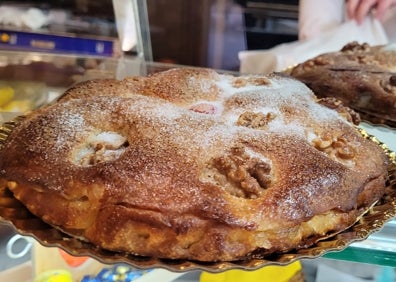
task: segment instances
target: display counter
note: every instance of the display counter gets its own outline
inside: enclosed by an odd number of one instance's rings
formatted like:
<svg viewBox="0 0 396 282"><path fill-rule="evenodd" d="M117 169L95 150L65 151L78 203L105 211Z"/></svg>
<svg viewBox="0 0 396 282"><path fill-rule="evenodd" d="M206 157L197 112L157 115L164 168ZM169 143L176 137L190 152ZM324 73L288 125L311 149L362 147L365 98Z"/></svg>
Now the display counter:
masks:
<svg viewBox="0 0 396 282"><path fill-rule="evenodd" d="M81 57L69 55L55 55L49 54L6 51L0 51L0 88L2 100L0 106L0 117L3 122L32 108L48 103L63 93L63 91L75 83L93 78L113 78L120 79L132 75L148 75L152 73L176 67L184 67L184 66L147 62L138 57L107 58L91 56ZM365 240L353 243L341 251L325 253L324 257L334 259L368 263L387 266L396 267L396 220L391 220L378 232L372 234ZM387 145L391 150L396 151L396 145L395 130L384 126L377 126L366 123L362 123L361 127ZM20 105L24 105L25 99L31 102L24 108L18 108L16 104L14 109L10 109L9 101L6 101L6 96L11 94ZM173 276L169 274L169 281L178 277L180 273ZM0 225L0 231L6 227ZM165 275L162 269L159 275ZM4 241L0 246L5 248ZM5 239L0 237L0 242Z"/></svg>

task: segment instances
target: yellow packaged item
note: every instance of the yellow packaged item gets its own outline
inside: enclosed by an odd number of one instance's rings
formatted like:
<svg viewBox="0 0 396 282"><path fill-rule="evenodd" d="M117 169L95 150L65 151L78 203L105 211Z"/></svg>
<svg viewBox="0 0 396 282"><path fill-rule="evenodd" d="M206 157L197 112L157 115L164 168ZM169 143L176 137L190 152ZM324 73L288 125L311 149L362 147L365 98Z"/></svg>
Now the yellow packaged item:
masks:
<svg viewBox="0 0 396 282"><path fill-rule="evenodd" d="M35 278L34 282L73 282L72 276L71 276L70 272L69 272L65 270L50 270L45 272L44 272L39 275Z"/></svg>
<svg viewBox="0 0 396 282"><path fill-rule="evenodd" d="M6 105L8 103L13 99L14 95L15 92L13 88L9 86L0 86L0 107L2 107Z"/></svg>
<svg viewBox="0 0 396 282"><path fill-rule="evenodd" d="M13 100L2 107L2 110L6 112L19 112L21 113L26 112L32 109L33 106L31 101L27 100Z"/></svg>
<svg viewBox="0 0 396 282"><path fill-rule="evenodd" d="M203 272L200 277L200 282L266 282L291 282L304 281L303 277L300 279L296 279L296 277L302 270L301 262L297 261L285 266L270 265L253 271L237 270L229 270L224 272L218 273L213 273Z"/></svg>

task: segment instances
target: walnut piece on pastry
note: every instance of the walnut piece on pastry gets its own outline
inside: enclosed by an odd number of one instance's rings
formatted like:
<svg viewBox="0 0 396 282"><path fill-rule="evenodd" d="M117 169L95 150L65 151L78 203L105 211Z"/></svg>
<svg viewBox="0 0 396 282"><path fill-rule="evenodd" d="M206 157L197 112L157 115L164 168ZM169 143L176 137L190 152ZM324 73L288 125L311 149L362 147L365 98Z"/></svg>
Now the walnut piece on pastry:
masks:
<svg viewBox="0 0 396 282"><path fill-rule="evenodd" d="M291 78L274 74L236 77L205 69L173 69L146 77L129 77L121 81L111 80L87 81L74 86L56 102L29 114L10 134L0 152L0 178L31 212L53 226L104 249L160 258L208 261L229 261L243 259L258 253L264 255L309 246L319 239L348 228L370 206L383 196L389 160L379 146L361 136L352 123L352 111L332 109L320 102L304 84Z"/></svg>

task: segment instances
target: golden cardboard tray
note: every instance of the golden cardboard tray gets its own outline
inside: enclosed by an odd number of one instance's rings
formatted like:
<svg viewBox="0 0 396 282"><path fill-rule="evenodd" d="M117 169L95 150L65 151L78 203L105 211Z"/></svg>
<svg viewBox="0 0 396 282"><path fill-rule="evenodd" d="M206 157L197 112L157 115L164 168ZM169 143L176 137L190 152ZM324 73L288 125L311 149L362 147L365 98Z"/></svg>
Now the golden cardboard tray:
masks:
<svg viewBox="0 0 396 282"><path fill-rule="evenodd" d="M254 270L269 265L285 265L301 259L320 257L330 251L341 251L353 242L364 240L371 234L381 229L385 223L395 217L396 213L396 153L390 150L376 138L362 129L359 129L363 136L379 144L390 158L391 163L388 169L388 177L386 194L374 205L351 227L336 234L331 234L309 247L282 253L272 254L268 256L256 255L240 261L226 262L203 262L184 260L174 260L140 256L127 253L110 251L99 248L87 242L74 238L47 224L32 214L17 200L6 186L0 184L0 220L13 225L19 234L34 237L41 245L49 247L58 247L75 256L89 256L105 264L124 263L140 269L162 268L177 272L196 270L202 270L212 272L219 272L232 269ZM25 117L21 116L0 126L0 151L4 142L12 130Z"/></svg>

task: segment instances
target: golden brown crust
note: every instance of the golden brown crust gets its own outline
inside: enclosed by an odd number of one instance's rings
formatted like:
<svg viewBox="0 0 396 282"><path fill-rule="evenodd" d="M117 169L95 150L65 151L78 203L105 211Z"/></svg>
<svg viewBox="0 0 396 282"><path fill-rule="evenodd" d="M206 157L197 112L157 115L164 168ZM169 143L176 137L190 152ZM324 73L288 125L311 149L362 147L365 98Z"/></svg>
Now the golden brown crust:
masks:
<svg viewBox="0 0 396 282"><path fill-rule="evenodd" d="M389 121L388 124L395 124L396 120L396 52L393 46L370 46L366 43L362 44L352 42L343 47L340 51L322 54L316 57L298 65L292 70L291 75L303 82L312 89L315 94L320 97L334 97L340 100L347 106L365 115L366 119L373 121Z"/></svg>
<svg viewBox="0 0 396 282"><path fill-rule="evenodd" d="M353 224L360 213L383 195L387 160L381 149L375 144L363 138L341 114L318 103L315 96L301 83L289 78L274 75L237 77L222 75L210 70L175 69L145 78L134 77L119 81L91 81L77 85L66 93L57 103L32 113L10 134L0 154L0 176L7 181L15 196L37 216L68 233L85 239L105 249L125 251L142 255L166 258L218 261L241 259L258 251L263 254L307 246L319 238L344 229Z"/></svg>

